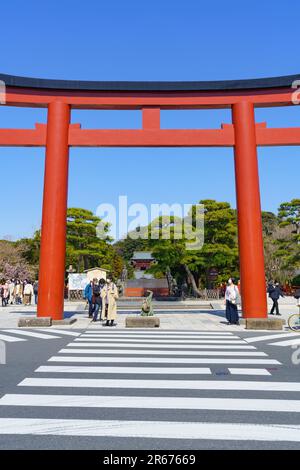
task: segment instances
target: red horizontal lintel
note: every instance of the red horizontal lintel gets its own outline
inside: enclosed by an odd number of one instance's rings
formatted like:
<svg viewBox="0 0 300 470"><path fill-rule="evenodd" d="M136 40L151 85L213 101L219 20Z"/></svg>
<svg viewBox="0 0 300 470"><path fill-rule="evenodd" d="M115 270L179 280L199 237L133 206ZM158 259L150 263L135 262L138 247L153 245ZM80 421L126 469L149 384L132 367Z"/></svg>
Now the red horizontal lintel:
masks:
<svg viewBox="0 0 300 470"><path fill-rule="evenodd" d="M74 128L69 130L69 142L70 146L79 147L91 146L92 147L185 147L220 146L229 147L234 145L234 136L233 127L224 129L194 130L189 129L185 130L146 129L142 130L105 130L83 129L79 130Z"/></svg>
<svg viewBox="0 0 300 470"><path fill-rule="evenodd" d="M40 147L46 145L46 124L36 124L34 129L0 129L0 146L2 147L6 146L19 147L34 147L32 146Z"/></svg>
<svg viewBox="0 0 300 470"><path fill-rule="evenodd" d="M167 129L151 128L132 130L81 129L80 124L70 124L69 135L69 145L73 147L207 147L230 147L234 145L234 129L232 124L222 124L221 129ZM35 129L0 129L0 146L23 147L41 147L46 145L46 124L36 124ZM256 137L258 146L279 146L300 145L300 127L288 128L267 128L265 123L256 123Z"/></svg>

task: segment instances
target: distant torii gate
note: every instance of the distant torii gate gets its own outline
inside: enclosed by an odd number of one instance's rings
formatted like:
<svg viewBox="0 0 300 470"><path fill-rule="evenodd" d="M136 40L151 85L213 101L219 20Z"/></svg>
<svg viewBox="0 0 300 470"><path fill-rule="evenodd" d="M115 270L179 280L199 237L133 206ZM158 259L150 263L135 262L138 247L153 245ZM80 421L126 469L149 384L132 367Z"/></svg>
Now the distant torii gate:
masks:
<svg viewBox="0 0 300 470"><path fill-rule="evenodd" d="M40 261L38 317L48 316L60 320L63 316L65 261L69 147L234 147L240 267L243 309L244 317L263 318L267 316L262 228L257 153L256 146L300 145L300 128L267 128L265 123L255 123L254 107L292 106L293 82L300 79L300 75L250 80L206 82L102 82L37 79L0 74L0 79L6 83L6 105L12 106L48 108L47 125L37 123L34 129L0 129L0 146L46 146ZM233 124L222 124L220 129L180 129L165 130L160 128L160 110L206 109L231 107ZM142 110L142 130L101 130L81 129L80 124L70 124L71 109Z"/></svg>

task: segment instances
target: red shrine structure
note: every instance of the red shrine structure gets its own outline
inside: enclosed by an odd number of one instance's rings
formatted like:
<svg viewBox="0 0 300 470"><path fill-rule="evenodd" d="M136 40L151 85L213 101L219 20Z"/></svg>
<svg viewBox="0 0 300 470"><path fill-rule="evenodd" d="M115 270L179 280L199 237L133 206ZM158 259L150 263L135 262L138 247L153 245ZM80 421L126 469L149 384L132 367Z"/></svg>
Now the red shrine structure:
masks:
<svg viewBox="0 0 300 470"><path fill-rule="evenodd" d="M157 279L156 280L152 274L145 272L155 263L155 259L150 251L135 251L131 259L131 264L134 269L133 275L134 279L127 280L125 284L125 297L143 297L148 295L150 289L153 293L154 298L168 297L170 295L170 291L168 281L166 277Z"/></svg>
<svg viewBox="0 0 300 470"><path fill-rule="evenodd" d="M153 256L152 257L152 253L143 251L135 251L131 259L131 264L133 267L136 273L141 273L142 275L144 270L145 271L150 268L155 260Z"/></svg>
<svg viewBox="0 0 300 470"><path fill-rule="evenodd" d="M0 74L0 78L6 85L6 105L11 106L48 108L47 124L36 124L35 129L0 129L0 146L34 146L46 148L40 261L38 317L48 316L60 320L63 316L63 306L65 267L66 221L68 183L69 147L234 147L234 154L238 224L240 270L243 308L243 316L249 318L263 318L267 316L266 292L257 152L257 146L300 145L300 127L290 128L268 128L266 123L255 123L254 107L292 106L293 82L300 79L300 75L261 79L199 82L110 82L57 80L30 78ZM160 110L207 109L229 107L232 111L232 123L225 123L218 129L160 129ZM123 130L82 129L80 124L70 124L71 109L140 110L142 114L142 129ZM255 295L252 289L255 284Z"/></svg>

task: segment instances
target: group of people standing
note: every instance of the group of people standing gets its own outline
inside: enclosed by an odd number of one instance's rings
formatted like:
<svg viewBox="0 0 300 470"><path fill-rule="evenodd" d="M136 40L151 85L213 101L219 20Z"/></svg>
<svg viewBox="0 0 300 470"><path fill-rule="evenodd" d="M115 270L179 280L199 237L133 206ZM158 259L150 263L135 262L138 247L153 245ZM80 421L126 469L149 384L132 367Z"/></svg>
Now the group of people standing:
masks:
<svg viewBox="0 0 300 470"><path fill-rule="evenodd" d="M15 279L9 279L7 280L2 280L0 286L0 291L1 303L2 307L6 307L8 305L31 305L34 298L35 305L37 304L38 298L38 280L33 283L27 279L23 280Z"/></svg>
<svg viewBox="0 0 300 470"><path fill-rule="evenodd" d="M118 298L118 288L112 280L112 276L107 276L107 280L94 278L85 288L84 293L84 299L88 300L89 308L89 318L92 318L93 323L97 321L99 313L100 311L100 321L104 320L103 326L114 326L117 313L117 306L116 301Z"/></svg>

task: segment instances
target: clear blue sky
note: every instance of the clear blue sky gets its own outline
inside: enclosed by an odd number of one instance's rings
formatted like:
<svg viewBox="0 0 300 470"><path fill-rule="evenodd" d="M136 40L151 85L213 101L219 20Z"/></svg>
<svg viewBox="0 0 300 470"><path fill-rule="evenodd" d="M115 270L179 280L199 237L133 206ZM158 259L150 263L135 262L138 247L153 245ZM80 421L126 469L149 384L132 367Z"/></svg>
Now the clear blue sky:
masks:
<svg viewBox="0 0 300 470"><path fill-rule="evenodd" d="M11 0L0 4L1 52L0 68L2 73L50 78L98 80L206 80L262 77L300 73L299 48L299 29L300 3L293 1L221 1L207 2L196 0L179 1L175 0L87 0L83 1L69 0ZM193 203L203 198L212 198L229 201L235 208L235 196L232 151L228 149L75 149L70 152L69 206L78 206L94 210L102 202L116 203L118 195L127 195L129 203ZM0 223L0 237L9 236L15 239L22 236L29 236L40 226L44 162L44 149L26 149L0 148L0 168L2 203ZM259 148L259 159L262 209L276 211L279 203L299 196L300 148ZM162 127L218 127L223 122L231 122L229 110L221 111L162 112ZM84 127L141 127L141 118L138 112L86 112L73 111L72 122L81 122ZM0 107L0 127L31 128L35 122L46 122L45 110ZM256 115L258 121L267 120L269 126L300 126L300 105L289 108L257 110Z"/></svg>

